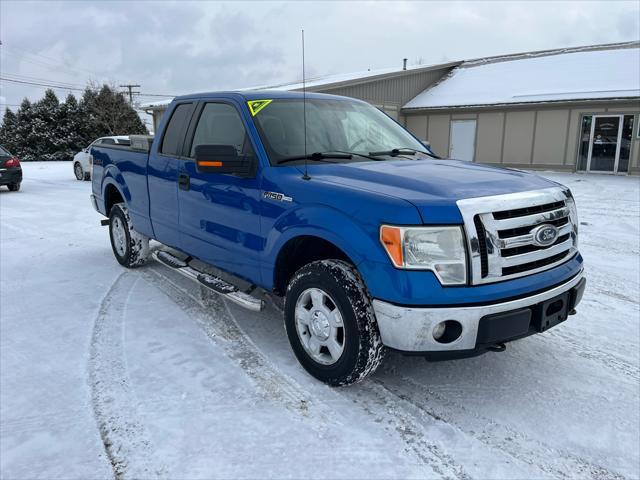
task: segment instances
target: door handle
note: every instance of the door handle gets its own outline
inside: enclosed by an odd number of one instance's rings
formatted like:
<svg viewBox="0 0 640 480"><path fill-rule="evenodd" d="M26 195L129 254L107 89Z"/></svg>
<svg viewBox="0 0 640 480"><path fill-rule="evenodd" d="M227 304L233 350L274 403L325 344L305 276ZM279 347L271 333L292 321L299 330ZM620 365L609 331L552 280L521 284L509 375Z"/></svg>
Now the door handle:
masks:
<svg viewBox="0 0 640 480"><path fill-rule="evenodd" d="M180 173L178 179L178 185L180 189L185 190L189 190L190 188L190 178L188 174L186 173Z"/></svg>

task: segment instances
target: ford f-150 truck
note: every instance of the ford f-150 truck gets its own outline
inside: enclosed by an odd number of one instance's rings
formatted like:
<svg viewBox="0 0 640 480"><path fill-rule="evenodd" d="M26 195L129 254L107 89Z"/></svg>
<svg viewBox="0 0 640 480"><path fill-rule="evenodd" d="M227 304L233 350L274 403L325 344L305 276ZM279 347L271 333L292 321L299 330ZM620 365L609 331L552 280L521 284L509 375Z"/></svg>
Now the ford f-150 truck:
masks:
<svg viewBox="0 0 640 480"><path fill-rule="evenodd" d="M96 210L106 217L115 258L125 267L139 267L151 256L205 287L249 309L261 310L265 294L283 297L285 331L297 359L312 376L331 385L350 385L375 371L388 348L434 360L468 357L489 351L503 351L507 342L550 329L574 313L585 288L582 258L578 251L578 217L570 189L534 174L436 157L422 142L382 112L365 102L331 95L264 91L195 94L176 98L166 112L155 137L131 136L131 146L93 146L92 201ZM149 238L166 246L150 253Z"/></svg>

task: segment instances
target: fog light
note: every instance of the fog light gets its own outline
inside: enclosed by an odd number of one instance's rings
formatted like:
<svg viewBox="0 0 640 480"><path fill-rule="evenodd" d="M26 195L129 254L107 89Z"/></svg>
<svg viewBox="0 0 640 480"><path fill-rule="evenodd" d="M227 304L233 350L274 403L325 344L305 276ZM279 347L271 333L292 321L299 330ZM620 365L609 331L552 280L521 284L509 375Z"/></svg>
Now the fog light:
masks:
<svg viewBox="0 0 640 480"><path fill-rule="evenodd" d="M438 340L442 337L445 332L446 327L446 323L444 322L439 322L433 329L433 333L432 333L435 340Z"/></svg>
<svg viewBox="0 0 640 480"><path fill-rule="evenodd" d="M433 329L432 334L435 340L439 343L446 344L451 343L457 340L461 336L463 329L461 323L455 320L447 320L437 324Z"/></svg>

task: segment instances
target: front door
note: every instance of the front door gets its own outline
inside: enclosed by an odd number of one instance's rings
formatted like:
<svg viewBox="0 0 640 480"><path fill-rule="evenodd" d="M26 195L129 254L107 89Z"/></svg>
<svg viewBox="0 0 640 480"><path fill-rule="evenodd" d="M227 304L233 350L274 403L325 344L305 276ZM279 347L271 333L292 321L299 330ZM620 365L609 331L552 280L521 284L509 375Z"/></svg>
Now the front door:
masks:
<svg viewBox="0 0 640 480"><path fill-rule="evenodd" d="M630 151L630 140L633 129L633 115L594 115L585 118L584 125L590 124L586 170L590 172L601 173L627 173Z"/></svg>
<svg viewBox="0 0 640 480"><path fill-rule="evenodd" d="M188 134L184 149L185 156L179 176L183 179L178 188L179 218L182 238L181 245L182 250L202 260L255 283L259 282L259 256L262 249L260 230L260 198L259 171L251 178L208 172L199 172L194 158L196 145L232 145L240 155L250 156L257 162L252 144L243 120L235 105L231 103L212 101L200 105L196 113L197 122Z"/></svg>

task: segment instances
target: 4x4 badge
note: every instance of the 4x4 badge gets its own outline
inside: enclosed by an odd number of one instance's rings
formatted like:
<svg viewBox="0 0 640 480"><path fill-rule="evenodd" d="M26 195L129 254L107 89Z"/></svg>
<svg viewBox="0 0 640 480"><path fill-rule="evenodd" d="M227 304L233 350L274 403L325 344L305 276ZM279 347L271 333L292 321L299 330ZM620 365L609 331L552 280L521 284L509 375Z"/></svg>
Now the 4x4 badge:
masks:
<svg viewBox="0 0 640 480"><path fill-rule="evenodd" d="M285 196L284 194L276 192L266 191L264 192L263 193L263 197L266 199L280 201L291 202L293 201L292 197Z"/></svg>

